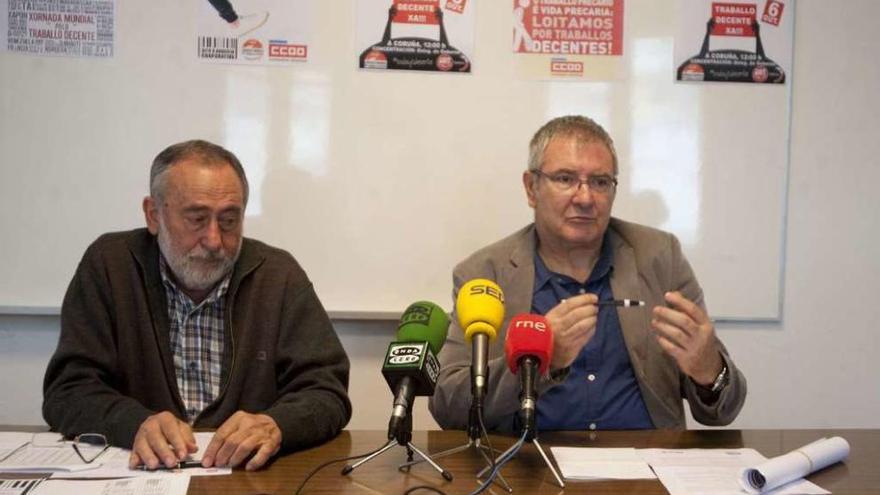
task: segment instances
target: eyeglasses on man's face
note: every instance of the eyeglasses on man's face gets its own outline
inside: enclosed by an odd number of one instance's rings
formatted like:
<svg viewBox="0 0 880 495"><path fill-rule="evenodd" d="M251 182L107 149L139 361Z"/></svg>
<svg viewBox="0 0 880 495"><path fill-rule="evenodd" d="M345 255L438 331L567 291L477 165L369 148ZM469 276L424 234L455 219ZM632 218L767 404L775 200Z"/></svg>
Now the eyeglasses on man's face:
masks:
<svg viewBox="0 0 880 495"><path fill-rule="evenodd" d="M617 187L618 182L615 177L608 175L591 175L583 179L574 174L567 172L561 172L549 174L543 172L539 170L535 170L531 172L539 177L547 179L553 189L560 193L574 193L582 184L586 185L591 192L603 194L608 193Z"/></svg>

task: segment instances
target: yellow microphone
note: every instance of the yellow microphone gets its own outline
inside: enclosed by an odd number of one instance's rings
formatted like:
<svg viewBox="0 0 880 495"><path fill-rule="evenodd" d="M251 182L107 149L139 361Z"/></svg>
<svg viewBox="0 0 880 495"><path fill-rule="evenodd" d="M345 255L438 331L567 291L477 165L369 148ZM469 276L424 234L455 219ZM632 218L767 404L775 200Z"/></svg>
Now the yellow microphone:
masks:
<svg viewBox="0 0 880 495"><path fill-rule="evenodd" d="M475 405L481 406L486 392L486 386L488 378L488 343L497 337L498 329L502 326L504 317L504 303L503 292L495 282L487 279L472 279L460 287L457 297L455 309L459 324L464 332L466 340L472 344L472 364L471 368L472 382L472 393Z"/></svg>

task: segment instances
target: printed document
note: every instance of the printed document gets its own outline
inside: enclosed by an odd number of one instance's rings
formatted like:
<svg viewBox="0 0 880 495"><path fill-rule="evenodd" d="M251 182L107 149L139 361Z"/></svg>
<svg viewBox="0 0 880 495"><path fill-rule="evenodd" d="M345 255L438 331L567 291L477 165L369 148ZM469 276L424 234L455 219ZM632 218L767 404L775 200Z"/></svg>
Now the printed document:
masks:
<svg viewBox="0 0 880 495"><path fill-rule="evenodd" d="M754 449L744 448L742 449L639 449L639 454L652 468L670 495L688 495L692 494L711 495L744 495L739 483L740 472L744 469L764 462L766 458ZM831 493L806 480L798 480L766 493L773 495L822 495Z"/></svg>
<svg viewBox="0 0 880 495"><path fill-rule="evenodd" d="M551 450L563 477L572 480L651 479L656 478L648 464L639 456L635 448L601 448L551 447Z"/></svg>
<svg viewBox="0 0 880 495"><path fill-rule="evenodd" d="M22 447L31 440L33 433L17 432L0 432L0 461L2 461L16 450Z"/></svg>
<svg viewBox="0 0 880 495"><path fill-rule="evenodd" d="M27 495L69 495L73 493L80 495L186 495L190 479L189 475L181 476L160 476L131 478L107 480L58 480L52 479L44 482Z"/></svg>
<svg viewBox="0 0 880 495"><path fill-rule="evenodd" d="M98 457L92 464L84 463L73 448L71 442L65 442L59 433L25 433L26 437L25 442L8 454L0 463L0 472L31 472L64 471L71 472L94 469L99 466L103 455ZM3 435L12 438L19 434L3 433Z"/></svg>
<svg viewBox="0 0 880 495"><path fill-rule="evenodd" d="M43 478L34 478L30 479L6 479L0 480L0 495L25 495L29 493L45 479Z"/></svg>
<svg viewBox="0 0 880 495"><path fill-rule="evenodd" d="M59 472L53 473L52 478L63 478L67 479L84 478L141 477L171 477L181 475L191 476L224 475L231 474L232 468L190 468L178 470L143 471L129 469L129 457L132 451L115 447L112 447L102 455L101 465L92 470L75 472ZM213 432L194 432L198 448L197 452L190 456L190 460L201 460L204 452L213 437Z"/></svg>

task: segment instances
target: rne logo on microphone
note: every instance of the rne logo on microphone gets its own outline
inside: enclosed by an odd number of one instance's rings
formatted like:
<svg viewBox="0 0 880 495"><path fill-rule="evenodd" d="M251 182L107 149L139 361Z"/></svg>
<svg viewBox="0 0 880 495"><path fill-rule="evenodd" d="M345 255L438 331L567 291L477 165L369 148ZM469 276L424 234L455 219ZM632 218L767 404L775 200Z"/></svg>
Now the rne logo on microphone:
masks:
<svg viewBox="0 0 880 495"><path fill-rule="evenodd" d="M547 324L541 321L529 320L517 320L514 324L514 328L533 329L538 331L545 332L547 328Z"/></svg>
<svg viewBox="0 0 880 495"><path fill-rule="evenodd" d="M469 294L473 296L478 295L486 294L497 299L502 303L504 302L503 295L500 290L494 287L486 285L475 285L470 288Z"/></svg>

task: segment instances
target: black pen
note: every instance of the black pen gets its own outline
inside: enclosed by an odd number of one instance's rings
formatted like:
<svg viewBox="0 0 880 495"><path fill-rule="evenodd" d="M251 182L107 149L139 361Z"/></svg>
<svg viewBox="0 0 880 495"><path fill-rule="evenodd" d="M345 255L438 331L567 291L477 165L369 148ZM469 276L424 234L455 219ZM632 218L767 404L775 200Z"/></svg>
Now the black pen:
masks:
<svg viewBox="0 0 880 495"><path fill-rule="evenodd" d="M140 465L133 468L137 470L148 471L171 471L180 469L197 468L203 468L201 461L189 460L179 462L174 466L168 467L162 464L156 468L152 469L145 465Z"/></svg>
<svg viewBox="0 0 880 495"><path fill-rule="evenodd" d="M628 307L633 307L646 306L644 301L629 299L620 299L618 300L604 300L597 302L597 306L605 306Z"/></svg>

